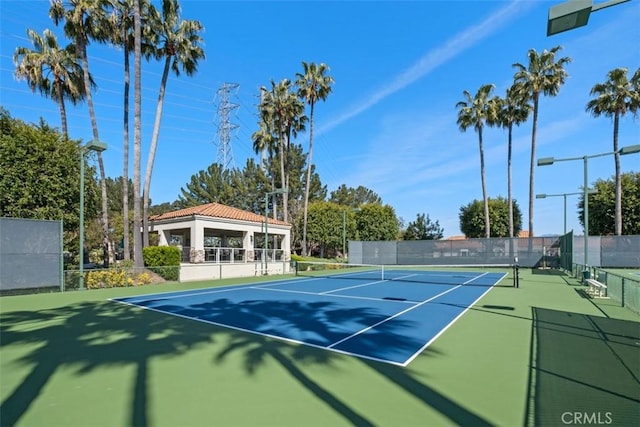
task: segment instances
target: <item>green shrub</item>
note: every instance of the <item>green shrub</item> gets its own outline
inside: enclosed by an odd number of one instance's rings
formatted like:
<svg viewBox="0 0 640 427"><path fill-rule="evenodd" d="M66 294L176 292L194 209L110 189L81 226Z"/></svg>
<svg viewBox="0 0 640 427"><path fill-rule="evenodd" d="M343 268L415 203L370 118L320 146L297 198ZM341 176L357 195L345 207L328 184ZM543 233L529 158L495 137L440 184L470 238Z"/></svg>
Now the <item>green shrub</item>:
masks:
<svg viewBox="0 0 640 427"><path fill-rule="evenodd" d="M138 274L132 273L129 269L123 268L110 268L110 269L90 271L86 275L85 285L89 289L135 286L149 284L152 282L151 274L144 272Z"/></svg>
<svg viewBox="0 0 640 427"><path fill-rule="evenodd" d="M151 246L143 249L143 257L145 266L150 267L150 269L165 279L175 281L179 280L179 268L181 257L181 253L180 249L174 246Z"/></svg>

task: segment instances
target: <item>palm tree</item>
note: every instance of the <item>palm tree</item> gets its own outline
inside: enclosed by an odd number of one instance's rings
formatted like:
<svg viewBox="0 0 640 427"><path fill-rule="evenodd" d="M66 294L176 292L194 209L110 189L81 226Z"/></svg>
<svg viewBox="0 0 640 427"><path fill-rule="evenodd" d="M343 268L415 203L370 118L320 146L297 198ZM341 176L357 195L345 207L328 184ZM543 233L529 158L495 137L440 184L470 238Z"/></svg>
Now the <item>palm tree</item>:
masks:
<svg viewBox="0 0 640 427"><path fill-rule="evenodd" d="M144 267L142 248L142 237L139 231L142 225L141 216L140 180L141 162L141 58L142 54L141 3L144 0L133 0L134 32L134 135L134 170L133 175L134 211L133 232L134 240L134 264L136 268L140 268Z"/></svg>
<svg viewBox="0 0 640 427"><path fill-rule="evenodd" d="M15 74L16 78L26 80L30 88L34 93L37 89L43 96L57 101L60 112L63 136L68 137L68 133L65 100L71 101L74 105L83 100L85 96L82 67L77 58L75 45L70 44L63 49L59 47L57 39L51 30L45 29L41 35L29 28L27 34L35 49L24 47L17 47L13 57L16 67ZM90 75L90 82L92 87L96 85Z"/></svg>
<svg viewBox="0 0 640 427"><path fill-rule="evenodd" d="M287 160L289 147L292 135L294 138L299 131L304 130L307 118L304 115L304 105L297 96L291 89L291 80L285 79L278 83L271 81L271 90L268 90L264 87L261 88L261 94L260 115L263 121L267 122L266 128L274 131L276 138L280 163L280 183L282 187L288 188L289 181ZM288 221L288 193L283 193L283 217L284 221Z"/></svg>
<svg viewBox="0 0 640 427"><path fill-rule="evenodd" d="M640 67L630 81L627 76L628 68L617 68L608 72L606 82L594 85L589 94L596 97L589 101L585 109L595 117L604 116L613 118L613 147L615 167L615 235L622 235L622 211L621 207L622 195L622 189L620 171L620 155L618 151L619 118L630 112L636 115L640 104L640 93L638 86L640 79Z"/></svg>
<svg viewBox="0 0 640 427"><path fill-rule="evenodd" d="M323 63L319 64L302 62L304 73L297 73L298 96L306 101L310 106L309 125L309 146L307 166L304 207L302 246L302 255L306 257L307 249L306 239L307 227L308 206L312 165L313 130L314 118L314 108L317 101L324 101L332 90L333 78L324 74L329 70L327 65Z"/></svg>
<svg viewBox="0 0 640 427"><path fill-rule="evenodd" d="M534 48L528 51L528 62L527 66L520 63L514 63L513 67L517 70L514 76L514 82L522 93L522 97L533 102L533 118L531 148L529 194L529 237L534 237L533 222L535 155L539 102L540 94L547 96L556 96L567 78L567 73L564 67L572 60L568 57L563 57L555 60L557 53L561 50L561 46L557 46L548 51L544 50L539 54Z"/></svg>
<svg viewBox="0 0 640 427"><path fill-rule="evenodd" d="M63 0L51 0L49 14L56 25L64 21L64 29L65 35L75 42L77 53L82 63L84 86L93 134L93 138L96 142L100 140L91 91L91 79L86 48L90 39L104 42L107 38L108 27L105 15L105 8L109 6L108 0L67 0L66 6ZM108 233L109 227L106 178L102 153L97 152L100 176L102 199L102 221L104 260L104 267L108 266L110 254L110 243Z"/></svg>
<svg viewBox="0 0 640 427"><path fill-rule="evenodd" d="M130 53L133 47L133 4L132 0L117 0L114 5L110 20L113 27L112 38L112 44L123 47L124 71L123 132L123 162L122 187L123 219L123 245L124 259L129 261L130 257L129 230L129 200L128 189L129 157L129 100L130 78Z"/></svg>
<svg viewBox="0 0 640 427"><path fill-rule="evenodd" d="M162 17L156 16L151 18L151 22L158 23L157 36L160 41L160 45L156 53L157 58L164 58L165 62L160 86L153 132L147 163L143 195L143 245L148 247L148 219L149 197L152 173L159 135L163 109L163 103L169 71L173 71L176 76L180 75L181 69L189 76L193 75L197 70L198 61L205 58L205 54L201 45L203 40L199 33L203 30L202 24L195 20L180 20L180 7L177 0L163 0L162 7Z"/></svg>
<svg viewBox="0 0 640 427"><path fill-rule="evenodd" d="M464 132L472 125L478 134L481 172L481 181L484 205L485 227L486 238L490 238L490 226L488 197L486 187L484 158L483 141L482 131L487 118L492 115L491 108L490 95L495 86L492 84L481 85L474 98L466 89L463 93L465 100L457 103L455 108L459 108L459 112L457 122L460 130Z"/></svg>
<svg viewBox="0 0 640 427"><path fill-rule="evenodd" d="M531 108L526 99L521 97L522 90L515 85L507 89L505 98L496 98L495 103L497 108L496 112L496 116L490 119L491 123L502 127L508 129L508 195L507 197L509 221L509 237L514 238L513 206L512 195L512 133L514 125L518 126L526 121L529 115Z"/></svg>
<svg viewBox="0 0 640 427"><path fill-rule="evenodd" d="M134 49L134 0L116 0L113 5L112 13L109 20L112 26L110 41L114 44L123 48L124 72L123 131L123 164L122 187L123 209L123 238L124 260L130 260L129 225L129 104L130 82L130 59L131 53ZM147 0L141 0L141 7L145 16L151 16L149 9L153 7ZM141 40L142 53L148 58L152 51L148 42Z"/></svg>

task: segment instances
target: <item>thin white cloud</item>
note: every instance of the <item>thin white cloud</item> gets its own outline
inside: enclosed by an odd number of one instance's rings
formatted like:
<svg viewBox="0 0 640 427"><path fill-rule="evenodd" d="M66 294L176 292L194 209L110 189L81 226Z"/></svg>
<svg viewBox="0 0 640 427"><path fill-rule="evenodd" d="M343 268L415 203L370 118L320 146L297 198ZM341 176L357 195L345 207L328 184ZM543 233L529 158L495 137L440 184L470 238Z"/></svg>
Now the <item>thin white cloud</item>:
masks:
<svg viewBox="0 0 640 427"><path fill-rule="evenodd" d="M504 25L512 21L514 16L522 14L529 8L534 6L535 2L515 0L486 18L481 22L468 28L457 34L442 45L428 52L414 64L401 73L388 85L381 88L362 100L350 109L319 127L318 134L322 133L334 128L352 118L371 108L387 97L401 90L420 79L432 71L497 31Z"/></svg>

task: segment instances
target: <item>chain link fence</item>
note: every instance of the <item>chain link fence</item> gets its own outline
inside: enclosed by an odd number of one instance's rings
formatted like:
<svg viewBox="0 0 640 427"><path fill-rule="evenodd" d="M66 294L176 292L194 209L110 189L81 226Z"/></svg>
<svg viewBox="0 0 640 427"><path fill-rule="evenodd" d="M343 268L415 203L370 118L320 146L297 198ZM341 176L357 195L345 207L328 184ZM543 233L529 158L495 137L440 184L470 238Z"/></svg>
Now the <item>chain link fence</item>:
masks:
<svg viewBox="0 0 640 427"><path fill-rule="evenodd" d="M538 267L542 266L559 267L559 255L560 239L556 237L540 237L538 238L491 238L451 240L374 241L349 241L349 262L359 264L435 265L495 265L514 264L516 256L521 267Z"/></svg>

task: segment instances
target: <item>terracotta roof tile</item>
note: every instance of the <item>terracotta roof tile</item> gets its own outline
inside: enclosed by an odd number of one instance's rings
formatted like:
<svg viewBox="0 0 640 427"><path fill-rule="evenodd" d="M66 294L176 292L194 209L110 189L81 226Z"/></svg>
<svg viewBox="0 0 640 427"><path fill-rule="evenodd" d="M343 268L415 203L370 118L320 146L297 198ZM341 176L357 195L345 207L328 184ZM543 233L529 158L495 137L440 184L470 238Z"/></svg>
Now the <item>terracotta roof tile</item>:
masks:
<svg viewBox="0 0 640 427"><path fill-rule="evenodd" d="M259 223L264 223L264 216L247 211L231 207L218 203L210 203L202 205L196 206L156 215L149 217L150 221L156 221L181 218L190 217L195 215L236 220ZM269 224L273 224L289 226L290 224L286 222L269 218L268 220Z"/></svg>

